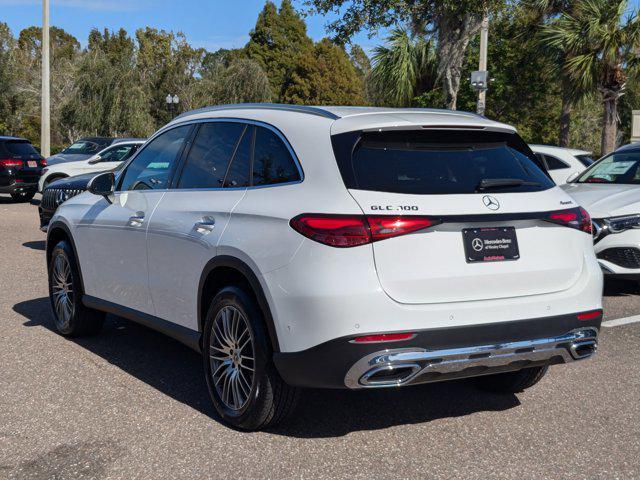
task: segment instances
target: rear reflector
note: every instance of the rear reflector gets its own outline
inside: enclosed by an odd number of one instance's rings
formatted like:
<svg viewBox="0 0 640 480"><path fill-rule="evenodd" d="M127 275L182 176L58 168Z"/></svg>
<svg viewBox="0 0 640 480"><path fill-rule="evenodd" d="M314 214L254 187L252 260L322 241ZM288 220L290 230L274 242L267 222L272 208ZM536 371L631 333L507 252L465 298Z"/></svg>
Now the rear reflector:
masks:
<svg viewBox="0 0 640 480"><path fill-rule="evenodd" d="M600 317L604 314L602 310L595 310L593 311L583 312L578 314L577 316L578 320L582 320L583 321L592 319Z"/></svg>
<svg viewBox="0 0 640 480"><path fill-rule="evenodd" d="M582 231L589 234L592 234L592 226L591 219L587 211L580 207L576 208L551 212L550 212L545 220L564 226Z"/></svg>
<svg viewBox="0 0 640 480"><path fill-rule="evenodd" d="M362 245L377 241L399 236L418 231L442 223L437 219L420 216L369 216L347 215L307 214L302 214L289 221L292 228L306 237L329 246L344 248Z"/></svg>
<svg viewBox="0 0 640 480"><path fill-rule="evenodd" d="M416 335L413 333L396 333L392 334L386 334L372 335L357 337L351 343L369 343L392 342L397 341L408 340L412 339Z"/></svg>

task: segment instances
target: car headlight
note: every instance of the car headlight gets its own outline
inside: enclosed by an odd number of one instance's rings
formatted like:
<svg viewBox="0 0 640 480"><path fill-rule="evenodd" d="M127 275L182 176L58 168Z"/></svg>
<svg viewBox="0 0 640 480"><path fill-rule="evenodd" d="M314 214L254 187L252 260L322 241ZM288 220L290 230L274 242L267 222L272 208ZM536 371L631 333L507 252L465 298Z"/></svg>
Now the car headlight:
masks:
<svg viewBox="0 0 640 480"><path fill-rule="evenodd" d="M629 215L617 217L613 217L604 219L605 226L610 233L617 233L634 228L640 228L640 214L632 214L634 215Z"/></svg>

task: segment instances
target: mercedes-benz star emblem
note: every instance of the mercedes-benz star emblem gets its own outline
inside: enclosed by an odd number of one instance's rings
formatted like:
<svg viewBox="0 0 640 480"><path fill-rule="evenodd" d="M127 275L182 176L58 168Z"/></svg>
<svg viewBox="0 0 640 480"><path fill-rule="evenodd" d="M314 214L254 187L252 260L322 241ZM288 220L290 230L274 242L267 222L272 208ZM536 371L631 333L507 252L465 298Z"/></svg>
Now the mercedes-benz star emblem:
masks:
<svg viewBox="0 0 640 480"><path fill-rule="evenodd" d="M500 207L498 200L494 197L488 195L484 195L482 199L483 202L486 207L491 210L498 210Z"/></svg>
<svg viewBox="0 0 640 480"><path fill-rule="evenodd" d="M472 248L477 252L481 252L479 251L483 250L483 241L479 238L474 238L472 241Z"/></svg>
<svg viewBox="0 0 640 480"><path fill-rule="evenodd" d="M57 192L56 199L57 204L59 205L65 202L66 200L66 194L64 190L61 190Z"/></svg>

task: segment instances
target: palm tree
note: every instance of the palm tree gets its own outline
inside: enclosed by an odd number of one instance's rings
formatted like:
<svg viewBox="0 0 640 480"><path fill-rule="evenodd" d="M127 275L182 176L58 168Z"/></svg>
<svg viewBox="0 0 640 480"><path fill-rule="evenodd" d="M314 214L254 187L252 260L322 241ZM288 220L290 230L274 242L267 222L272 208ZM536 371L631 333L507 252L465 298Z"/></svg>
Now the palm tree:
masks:
<svg viewBox="0 0 640 480"><path fill-rule="evenodd" d="M543 27L542 37L549 46L558 50L564 55L565 61L563 67L566 74L580 91L600 93L604 108L601 144L601 154L609 153L616 148L618 116L617 108L620 97L624 94L628 70L635 66L637 53L640 42L640 24L637 11L628 13L628 0L579 0L572 14L564 13L555 21Z"/></svg>
<svg viewBox="0 0 640 480"><path fill-rule="evenodd" d="M437 75L437 61L435 52L431 42L421 37L413 39L405 29L398 28L391 31L385 46L376 46L372 59L373 66L369 78L376 92L384 92L383 96L386 101L397 106L409 106L415 97L433 88Z"/></svg>

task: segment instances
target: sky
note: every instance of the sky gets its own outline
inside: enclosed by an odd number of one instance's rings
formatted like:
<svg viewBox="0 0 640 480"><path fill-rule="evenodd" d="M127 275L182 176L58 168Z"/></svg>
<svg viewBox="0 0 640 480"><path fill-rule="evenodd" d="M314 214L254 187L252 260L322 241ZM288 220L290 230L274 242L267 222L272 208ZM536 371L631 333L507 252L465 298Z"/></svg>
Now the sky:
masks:
<svg viewBox="0 0 640 480"><path fill-rule="evenodd" d="M213 51L222 48L243 47L249 39L248 34L255 24L258 15L266 0L50 0L51 25L62 28L73 35L85 46L91 28L116 30L122 27L132 35L138 28L149 26L161 29L183 32L191 45ZM41 25L42 13L42 0L0 0L0 21L7 23L16 37L21 29L34 25ZM327 35L325 26L332 17L310 16L305 19L308 27L308 33L315 41ZM368 51L383 41L377 38L369 39L366 34L360 34L353 40ZM303 6L302 0L294 0L294 5L300 10ZM276 4L280 5L280 0L275 0Z"/></svg>

